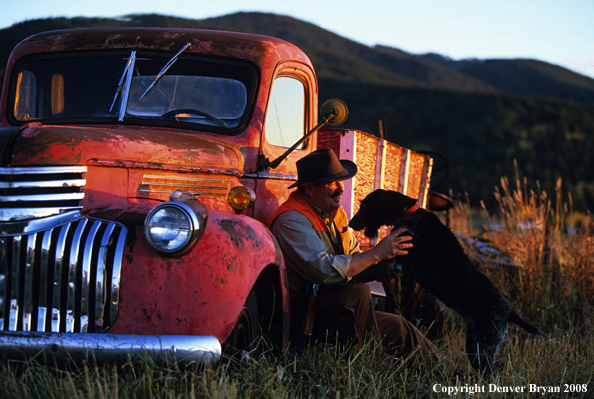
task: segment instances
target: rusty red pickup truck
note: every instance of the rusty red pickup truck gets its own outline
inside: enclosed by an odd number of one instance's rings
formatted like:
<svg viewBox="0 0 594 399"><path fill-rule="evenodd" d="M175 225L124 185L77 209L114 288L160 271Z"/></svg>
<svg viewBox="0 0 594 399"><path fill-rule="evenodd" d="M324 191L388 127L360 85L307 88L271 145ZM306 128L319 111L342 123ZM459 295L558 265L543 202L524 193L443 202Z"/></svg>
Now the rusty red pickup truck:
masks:
<svg viewBox="0 0 594 399"><path fill-rule="evenodd" d="M362 172L346 186L343 205L351 217L362 197L377 188L393 189L418 199L426 207L433 159L356 130L323 127L343 121L345 110L340 102L332 102L318 114L318 85L310 59L296 46L272 37L217 31L173 29L130 28L52 31L29 37L15 47L6 66L0 105L0 355L16 356L117 360L148 352L186 363L217 362L227 347L245 354L254 349L265 332L280 349L289 346L289 312L286 274L282 254L266 225L275 210L291 194L286 188L296 180L295 161L319 147L332 147L339 156L356 162Z"/></svg>

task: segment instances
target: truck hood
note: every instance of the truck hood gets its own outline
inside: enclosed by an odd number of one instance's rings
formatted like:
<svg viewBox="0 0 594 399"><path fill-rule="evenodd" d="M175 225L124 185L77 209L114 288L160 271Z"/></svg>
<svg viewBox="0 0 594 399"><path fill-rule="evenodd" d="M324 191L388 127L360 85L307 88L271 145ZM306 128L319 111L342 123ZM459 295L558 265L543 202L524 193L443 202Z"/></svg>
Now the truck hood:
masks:
<svg viewBox="0 0 594 399"><path fill-rule="evenodd" d="M1 136L5 137L6 147L3 164L15 166L42 165L83 165L91 163L107 163L120 162L124 164L149 164L153 166L159 166L211 168L233 170L240 173L244 172L244 159L240 146L195 132L188 132L171 129L139 127L48 126L34 125L17 130L11 129L2 129Z"/></svg>

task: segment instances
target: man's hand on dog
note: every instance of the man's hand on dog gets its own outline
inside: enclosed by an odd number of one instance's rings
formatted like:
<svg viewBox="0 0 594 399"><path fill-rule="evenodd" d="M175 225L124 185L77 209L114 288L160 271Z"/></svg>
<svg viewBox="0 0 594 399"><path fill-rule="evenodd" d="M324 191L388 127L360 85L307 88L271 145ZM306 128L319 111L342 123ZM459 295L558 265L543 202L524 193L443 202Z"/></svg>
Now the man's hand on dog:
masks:
<svg viewBox="0 0 594 399"><path fill-rule="evenodd" d="M409 235L401 235L407 232L406 228L401 227L381 240L373 249L381 260L386 260L396 256L407 255L409 251L406 251L414 245L409 242L413 238Z"/></svg>
<svg viewBox="0 0 594 399"><path fill-rule="evenodd" d="M369 267L381 261L389 259L396 256L409 254L407 250L411 248L413 244L409 242L413 238L408 235L401 235L406 232L406 228L401 227L383 239L373 248L367 251L354 255L351 260L349 269L346 276L353 277Z"/></svg>

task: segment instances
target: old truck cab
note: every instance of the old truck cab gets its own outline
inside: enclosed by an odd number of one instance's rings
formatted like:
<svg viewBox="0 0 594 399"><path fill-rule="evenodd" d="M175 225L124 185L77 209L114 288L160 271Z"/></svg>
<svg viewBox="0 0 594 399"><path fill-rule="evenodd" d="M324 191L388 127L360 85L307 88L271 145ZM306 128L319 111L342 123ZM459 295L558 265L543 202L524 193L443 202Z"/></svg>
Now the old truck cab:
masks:
<svg viewBox="0 0 594 399"><path fill-rule="evenodd" d="M274 211L289 195L287 187L297 179L295 161L317 148L322 133L313 133L287 153L287 149L318 125L318 87L313 67L305 54L292 44L271 37L227 32L174 29L127 28L54 31L31 36L14 49L7 64L0 103L0 354L114 359L145 351L172 356L187 363L218 361L224 346L245 352L255 349L264 326L280 348L288 347L288 302L285 266L276 241L266 227ZM389 175L398 190L408 190L425 202L431 159L394 146L399 154L396 175ZM357 144L348 137L359 137L359 143L375 140L359 132L330 130L324 139L351 158L355 156ZM356 207L356 188L352 182L349 207ZM368 161L376 167L378 156L365 152Z"/></svg>

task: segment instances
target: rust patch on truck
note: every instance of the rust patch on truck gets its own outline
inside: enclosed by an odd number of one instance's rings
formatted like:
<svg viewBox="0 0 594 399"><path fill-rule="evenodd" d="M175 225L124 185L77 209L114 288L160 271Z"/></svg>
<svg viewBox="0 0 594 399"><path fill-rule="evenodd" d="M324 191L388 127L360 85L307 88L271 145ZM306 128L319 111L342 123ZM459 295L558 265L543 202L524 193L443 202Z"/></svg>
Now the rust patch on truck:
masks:
<svg viewBox="0 0 594 399"><path fill-rule="evenodd" d="M222 229L227 232L230 238L236 247L243 250L245 249L245 244L248 243L253 248L258 248L261 244L260 238L252 228L248 225L235 220L228 219L226 220L222 220L220 224Z"/></svg>
<svg viewBox="0 0 594 399"><path fill-rule="evenodd" d="M226 265L226 270L231 271L238 269L239 265L238 261L237 256L227 253L223 256L222 260L224 265Z"/></svg>

